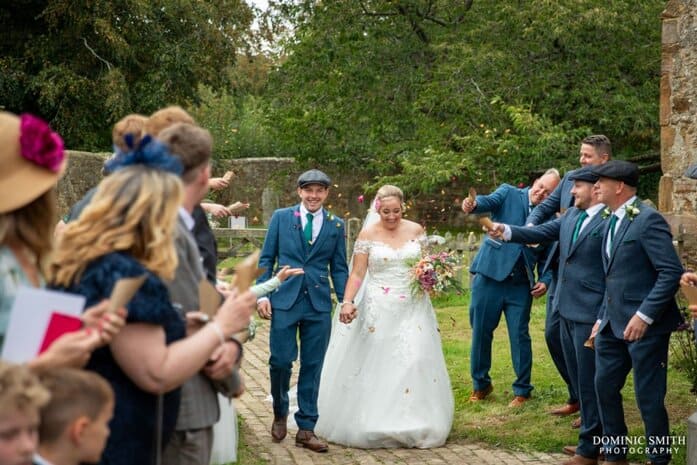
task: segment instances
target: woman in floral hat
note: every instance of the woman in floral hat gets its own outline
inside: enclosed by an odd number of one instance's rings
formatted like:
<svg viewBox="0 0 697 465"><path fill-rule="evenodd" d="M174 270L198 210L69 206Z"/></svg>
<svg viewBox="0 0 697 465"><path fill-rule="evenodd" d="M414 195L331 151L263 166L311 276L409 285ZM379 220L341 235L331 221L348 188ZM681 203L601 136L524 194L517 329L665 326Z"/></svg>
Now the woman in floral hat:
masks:
<svg viewBox="0 0 697 465"><path fill-rule="evenodd" d="M9 321L11 309L20 286L43 287L44 267L52 247L53 225L57 216L55 187L67 164L61 138L43 120L28 114L16 115L0 111L0 349L3 345ZM56 340L47 350L30 362L30 366L39 369L51 366L81 366L86 362L92 350L110 341L124 323L125 310L118 314L106 313L108 302L102 302L84 312L83 319L88 327L84 330L66 334Z"/></svg>

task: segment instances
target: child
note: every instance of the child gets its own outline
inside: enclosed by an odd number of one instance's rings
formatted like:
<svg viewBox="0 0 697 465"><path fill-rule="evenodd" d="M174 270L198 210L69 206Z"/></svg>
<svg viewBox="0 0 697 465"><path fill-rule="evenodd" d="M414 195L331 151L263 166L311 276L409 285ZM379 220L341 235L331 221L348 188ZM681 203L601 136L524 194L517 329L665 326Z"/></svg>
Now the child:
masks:
<svg viewBox="0 0 697 465"><path fill-rule="evenodd" d="M40 411L39 443L38 453L34 458L36 465L77 465L82 462L95 463L99 461L109 435L109 423L113 415L114 395L110 385L96 373L77 369L60 369L47 372L41 376L42 384L50 391L51 399Z"/></svg>
<svg viewBox="0 0 697 465"><path fill-rule="evenodd" d="M0 465L30 465L38 443L39 410L49 399L49 393L39 382L33 373L25 365L15 365L0 361Z"/></svg>

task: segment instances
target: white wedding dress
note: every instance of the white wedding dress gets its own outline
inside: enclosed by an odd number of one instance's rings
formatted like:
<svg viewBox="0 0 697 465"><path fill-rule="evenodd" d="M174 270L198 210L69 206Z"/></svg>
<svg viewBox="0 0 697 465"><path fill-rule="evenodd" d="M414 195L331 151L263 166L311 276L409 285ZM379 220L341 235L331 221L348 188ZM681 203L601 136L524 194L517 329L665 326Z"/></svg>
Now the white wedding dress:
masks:
<svg viewBox="0 0 697 465"><path fill-rule="evenodd" d="M368 254L368 270L360 299L357 303L358 316L349 326L338 321L338 308L335 313L331 337L321 376L318 403L319 419L314 432L331 442L361 448L413 447L424 448L436 447L445 444L453 420L454 402L433 308L427 295L412 296L408 261L421 257L421 243L417 240L409 241L397 250L378 241L358 241L354 244L354 254Z"/></svg>

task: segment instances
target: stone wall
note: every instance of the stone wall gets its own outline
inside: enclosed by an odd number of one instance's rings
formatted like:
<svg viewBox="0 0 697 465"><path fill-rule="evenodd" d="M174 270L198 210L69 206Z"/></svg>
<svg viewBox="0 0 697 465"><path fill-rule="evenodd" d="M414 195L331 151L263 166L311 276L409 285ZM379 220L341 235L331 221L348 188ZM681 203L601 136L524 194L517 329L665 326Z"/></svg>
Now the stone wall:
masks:
<svg viewBox="0 0 697 465"><path fill-rule="evenodd" d="M210 200L227 205L235 201L249 202L251 206L246 215L250 227L266 225L274 208L295 204L298 200L296 192L296 180L303 168L296 165L292 158L248 158L242 159L215 161L214 176L221 176L229 169L236 173L229 188L209 195ZM456 178L444 189L432 195L411 198L407 195L409 202L407 214L409 218L425 223L430 230L436 228L442 230L451 227L462 228L475 219L467 220L460 208L461 199L468 186L461 185ZM101 180L101 166L110 153L93 153L69 151L70 164L66 174L59 184L59 205L61 214L65 214L72 205ZM340 171L327 167L319 167L329 174L334 183L326 205L329 210L342 217L364 218L371 195L365 194L363 203L358 200L364 193L364 187L371 179L370 175L359 170ZM488 192L488 187L476 186L483 192Z"/></svg>
<svg viewBox="0 0 697 465"><path fill-rule="evenodd" d="M695 119L697 98L697 0L671 0L666 3L666 7L662 15L662 54L660 92L661 162L663 174L659 186L659 209L667 215L680 246L682 255L688 266L695 268L697 260L697 181L686 178L683 174L689 165L697 162L697 123Z"/></svg>

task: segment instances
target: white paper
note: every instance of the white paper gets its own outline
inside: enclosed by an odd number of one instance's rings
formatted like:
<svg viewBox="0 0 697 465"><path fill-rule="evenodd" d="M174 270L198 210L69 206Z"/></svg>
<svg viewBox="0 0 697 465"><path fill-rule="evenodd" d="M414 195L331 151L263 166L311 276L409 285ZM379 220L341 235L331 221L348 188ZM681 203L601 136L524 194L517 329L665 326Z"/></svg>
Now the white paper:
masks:
<svg viewBox="0 0 697 465"><path fill-rule="evenodd" d="M78 317L82 314L85 303L84 296L49 290L21 286L18 291L10 314L10 318L0 358L7 361L18 363L24 363L34 358L38 353L51 317L52 313L60 313Z"/></svg>

